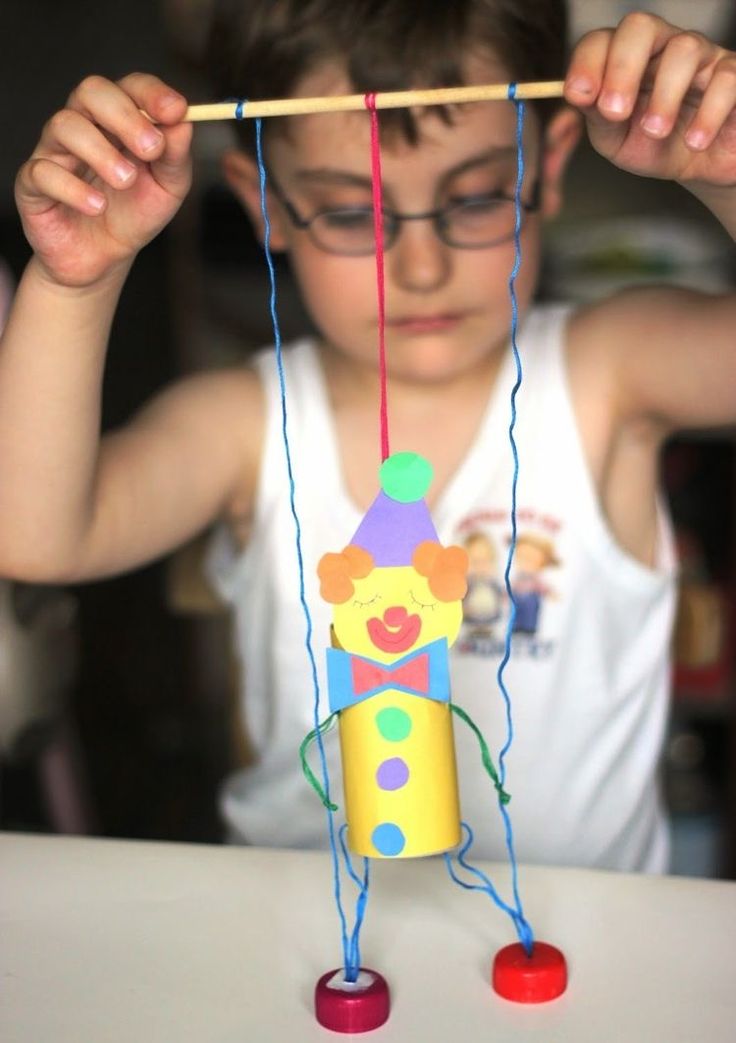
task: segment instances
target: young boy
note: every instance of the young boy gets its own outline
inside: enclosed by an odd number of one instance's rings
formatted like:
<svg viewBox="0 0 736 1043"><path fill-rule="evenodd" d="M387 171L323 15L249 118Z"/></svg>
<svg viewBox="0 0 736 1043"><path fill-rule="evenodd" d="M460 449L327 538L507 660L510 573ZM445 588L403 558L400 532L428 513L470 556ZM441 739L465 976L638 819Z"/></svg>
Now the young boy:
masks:
<svg viewBox="0 0 736 1043"><path fill-rule="evenodd" d="M506 680L512 695L516 738L507 762L518 855L523 860L662 871L667 865L667 838L655 780L667 709L668 646L674 596L673 544L657 500L657 456L673 429L728 423L736 417L736 300L661 288L630 291L579 311L534 307L542 222L560 207L562 174L578 134L578 109L595 149L628 171L681 182L736 233L736 55L650 15L637 14L581 40L568 68L564 106L529 106L525 143L523 266L518 280L525 379L519 399L520 523L555 549L554 593L540 605L533 633L517 634ZM151 76L136 74L116 83L85 79L49 123L17 182L18 207L34 254L18 292L0 356L0 573L29 580L80 581L129 569L169 551L218 518L224 522L212 554L212 573L235 609L245 672L244 714L257 752L256 764L227 784L222 805L232 835L255 844L316 845L324 842L324 811L300 775L297 746L313 723L311 681L304 642L273 353L238 371L196 376L168 389L122 429L99 442L99 403L106 339L122 284L137 252L172 218L190 186L190 127L182 122L185 99ZM433 513L442 543L458 543L480 527L499 548L508 543L511 470L507 433L511 367L507 280L513 261L515 108L506 102L382 116L391 448L419 451L434 464ZM377 320L367 116L354 113L275 120L265 130L272 249L287 251L319 336L287 351L286 372L290 433L318 663L328 639L329 607L319 600L313 571L322 553L345 545L377 490L378 432ZM418 5L408 0L256 0L227 4L221 42L222 96L318 95L454 84L552 79L564 72L564 9L559 2L485 0ZM453 699L472 714L496 750L505 740L507 722L495 682L498 641L475 642L472 636L459 643L452 667ZM480 836L474 854L503 857L494 796L478 762L477 747L457 729L463 814ZM262 236L258 176L251 145L224 157L225 175ZM336 746L328 742L334 794L340 801Z"/></svg>

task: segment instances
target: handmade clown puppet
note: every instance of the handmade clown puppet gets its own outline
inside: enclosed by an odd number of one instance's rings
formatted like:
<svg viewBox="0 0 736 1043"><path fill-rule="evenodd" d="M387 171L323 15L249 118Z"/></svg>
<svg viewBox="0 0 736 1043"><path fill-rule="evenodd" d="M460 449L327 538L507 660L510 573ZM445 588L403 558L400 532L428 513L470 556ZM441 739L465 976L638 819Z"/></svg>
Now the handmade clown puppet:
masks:
<svg viewBox="0 0 736 1043"><path fill-rule="evenodd" d="M413 453L399 453L387 458L380 470L381 490L346 548L340 553L327 553L318 566L322 597L333 605L333 646L326 651L330 709L338 713L349 846L353 852L374 858L423 856L446 851L461 842L460 816L451 709L448 649L458 635L462 619L462 599L466 591L467 554L461 547L441 547L424 498L433 473L427 461Z"/></svg>
<svg viewBox="0 0 736 1043"><path fill-rule="evenodd" d="M456 715L474 731L479 742L482 761L503 807L509 800L494 767L484 739L472 720L451 698L449 652L462 623L462 600L467 590L468 553L462 547L441 545L424 498L433 477L430 463L417 454L405 452L389 455L379 470L380 490L345 549L324 554L318 566L321 596L334 607L330 647L326 650L330 715L318 729L323 735L337 719L339 724L348 848L364 858L391 859L446 854L461 845L463 839L452 718ZM317 1016L321 1023L339 1031L359 1031L379 1025L388 1015L388 990L384 978L372 971L350 980L338 971L322 976L316 990ZM508 946L495 957L493 986L504 995L498 976L499 960L509 962L513 983L504 994L516 999L520 980L525 990L537 967L530 965L531 933L522 916L495 898L529 933L525 945ZM557 980L552 992L522 998L535 1001L563 991L564 958L555 950L537 942L537 957L546 961L551 950L562 963L554 968ZM302 762L308 779L332 813L337 809L307 766L306 749L317 734L315 730L302 744ZM486 877L486 885L479 888L496 894Z"/></svg>
<svg viewBox="0 0 736 1043"><path fill-rule="evenodd" d="M502 790L483 739L467 715L452 702L448 651L460 630L468 564L467 552L459 546L441 546L424 497L433 477L430 463L417 454L402 451L386 458L379 471L381 489L348 545L339 553L326 553L318 563L321 596L333 606L332 645L326 652L330 711L339 718L348 846L354 853L374 858L418 857L449 851L461 842L461 824L452 718L455 713L469 724L479 738L484 763L503 802L509 799Z"/></svg>

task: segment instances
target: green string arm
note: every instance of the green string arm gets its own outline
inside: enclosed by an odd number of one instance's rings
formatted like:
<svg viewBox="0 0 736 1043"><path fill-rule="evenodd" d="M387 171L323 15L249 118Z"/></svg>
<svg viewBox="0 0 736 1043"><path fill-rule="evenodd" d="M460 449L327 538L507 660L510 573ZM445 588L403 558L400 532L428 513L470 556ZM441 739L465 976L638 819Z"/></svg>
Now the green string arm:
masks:
<svg viewBox="0 0 736 1043"><path fill-rule="evenodd" d="M326 793L309 766L307 759L308 749L312 742L316 741L317 732L323 735L331 729L339 713L333 712L318 728L311 731L305 738L301 744L299 752L303 772L307 780L315 791L324 807L333 812L338 810L338 806L329 801Z"/></svg>
<svg viewBox="0 0 736 1043"><path fill-rule="evenodd" d="M477 726L466 712L460 707L450 701L450 707L452 711L471 728L479 742L483 766L491 779L498 794L501 803L505 805L509 803L511 797L502 787L497 773L494 767L488 747L482 734Z"/></svg>

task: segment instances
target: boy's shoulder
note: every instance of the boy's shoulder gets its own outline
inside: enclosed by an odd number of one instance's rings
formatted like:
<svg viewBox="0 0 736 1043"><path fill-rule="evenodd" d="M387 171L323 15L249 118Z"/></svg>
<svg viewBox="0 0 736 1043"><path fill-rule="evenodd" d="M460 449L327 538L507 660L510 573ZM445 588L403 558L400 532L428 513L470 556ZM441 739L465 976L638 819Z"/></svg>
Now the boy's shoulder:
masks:
<svg viewBox="0 0 736 1043"><path fill-rule="evenodd" d="M230 411L241 412L245 406L249 410L260 408L263 396L261 380L255 367L249 359L239 363L232 363L216 368L199 371L182 377L171 385L167 393L174 399L185 400L196 409L198 405L205 411L210 409L226 416Z"/></svg>
<svg viewBox="0 0 736 1043"><path fill-rule="evenodd" d="M192 452L193 458L199 459L202 453L208 453L219 461L229 461L233 472L245 476L246 484L256 475L263 436L265 410L261 382L254 368L243 363L193 373L176 380L153 399L133 421L131 427L153 436L157 434L191 445L195 443L201 448Z"/></svg>
<svg viewBox="0 0 736 1043"><path fill-rule="evenodd" d="M587 390L608 393L616 386L626 386L631 364L648 355L655 365L658 356L665 365L667 353L672 344L692 335L693 317L708 299L704 294L681 287L662 285L645 285L626 288L595 302L582 305L572 312L567 328L566 349L571 378L583 382Z"/></svg>
<svg viewBox="0 0 736 1043"><path fill-rule="evenodd" d="M632 336L641 345L648 334L668 331L676 325L678 314L691 306L693 298L703 295L681 287L666 285L641 285L628 287L590 303L584 304L573 310L569 325L569 342L579 344L579 350L609 352L618 345L625 347L630 346Z"/></svg>
<svg viewBox="0 0 736 1043"><path fill-rule="evenodd" d="M182 409L190 432L200 430L202 438L209 442L213 455L230 461L226 468L234 475L233 484L222 511L222 516L232 524L239 524L250 516L261 464L266 412L262 382L255 366L248 361L198 373L184 378L172 387L171 394L180 399L177 407Z"/></svg>
<svg viewBox="0 0 736 1043"><path fill-rule="evenodd" d="M639 448L643 441L656 448L666 433L691 419L699 426L707 426L707 411L702 416L687 404L696 396L704 342L716 339L714 333L721 319L716 297L682 287L655 285L626 288L607 298L580 307L569 318L565 345L569 385L583 441L596 446L602 468L626 433Z"/></svg>

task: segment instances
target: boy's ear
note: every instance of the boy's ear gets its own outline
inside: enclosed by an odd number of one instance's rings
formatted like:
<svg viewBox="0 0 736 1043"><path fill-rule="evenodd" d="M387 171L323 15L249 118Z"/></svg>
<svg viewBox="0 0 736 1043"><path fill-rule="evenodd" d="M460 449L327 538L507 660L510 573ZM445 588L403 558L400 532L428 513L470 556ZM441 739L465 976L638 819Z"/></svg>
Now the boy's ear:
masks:
<svg viewBox="0 0 736 1043"><path fill-rule="evenodd" d="M556 216L561 207L563 198L562 189L564 174L568 163L580 138L582 130L582 119L578 112L566 105L556 113L547 126L544 137L541 170L541 212L544 217L549 218Z"/></svg>
<svg viewBox="0 0 736 1043"><path fill-rule="evenodd" d="M259 242L263 243L265 231L261 205L260 177L258 167L254 159L244 152L236 149L230 149L222 157L222 168L226 181L247 212ZM269 192L267 200L270 229L270 248L274 251L281 251L287 249L287 241L284 233L286 218L278 201Z"/></svg>

